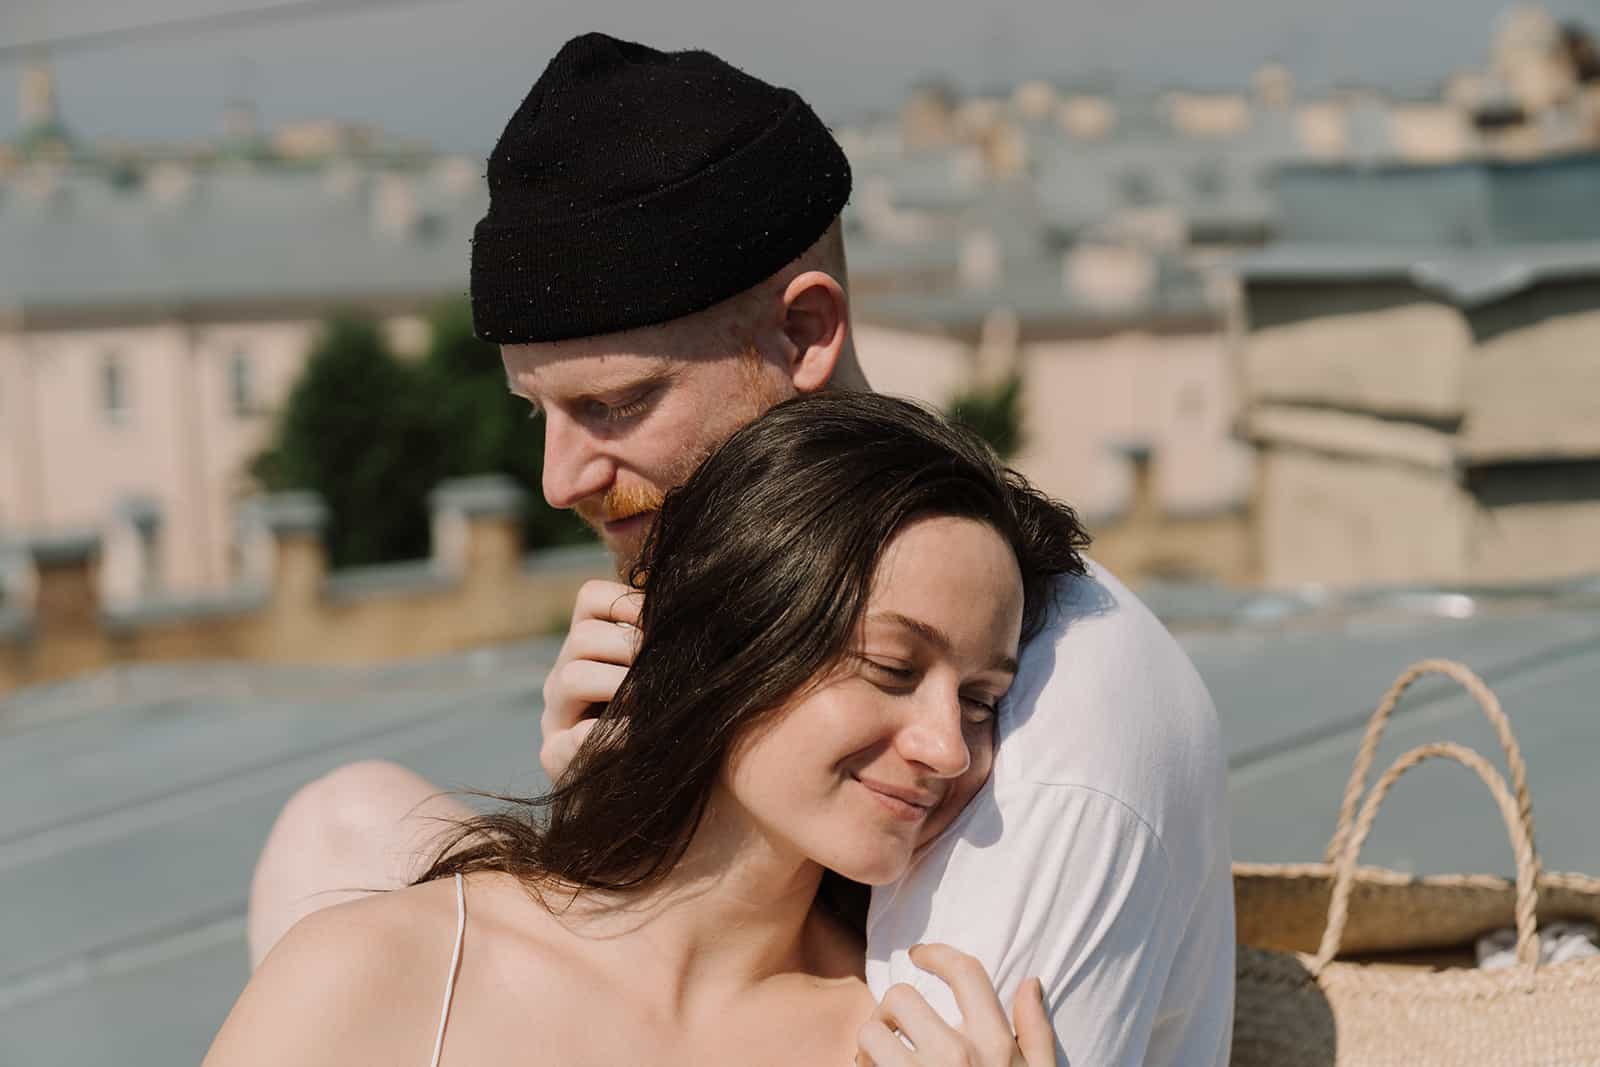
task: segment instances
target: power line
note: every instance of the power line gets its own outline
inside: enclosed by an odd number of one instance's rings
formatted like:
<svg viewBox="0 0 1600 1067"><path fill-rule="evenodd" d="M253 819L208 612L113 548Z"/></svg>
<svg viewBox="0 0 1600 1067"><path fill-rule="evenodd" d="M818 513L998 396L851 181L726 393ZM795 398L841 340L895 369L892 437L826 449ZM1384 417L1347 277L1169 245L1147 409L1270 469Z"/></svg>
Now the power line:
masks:
<svg viewBox="0 0 1600 1067"><path fill-rule="evenodd" d="M67 51L134 44L330 16L432 4L442 0L290 0L282 3L240 11L182 17L124 28L86 32L0 45L0 63L13 62L44 52L54 55Z"/></svg>

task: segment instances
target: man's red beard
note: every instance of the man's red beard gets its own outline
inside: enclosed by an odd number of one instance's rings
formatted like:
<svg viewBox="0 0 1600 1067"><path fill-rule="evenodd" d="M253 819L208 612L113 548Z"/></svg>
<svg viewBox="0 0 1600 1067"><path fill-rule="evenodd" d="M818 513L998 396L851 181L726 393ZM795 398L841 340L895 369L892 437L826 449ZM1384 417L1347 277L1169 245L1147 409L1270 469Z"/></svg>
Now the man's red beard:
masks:
<svg viewBox="0 0 1600 1067"><path fill-rule="evenodd" d="M664 498L664 492L652 486L626 484L615 485L598 501L585 500L577 503L576 510L582 520L601 533L606 523L621 521L643 513L659 511Z"/></svg>
<svg viewBox="0 0 1600 1067"><path fill-rule="evenodd" d="M733 358L739 362L740 380L735 393L737 407L741 406L747 411L743 418L733 420L722 437L704 441L683 452L661 474L669 483L666 489L647 484L631 483L614 485L600 498L581 501L574 507L579 517L605 539L605 525L641 515L659 513L668 491L688 480L698 466L726 437L785 398L785 390L763 375L760 355L752 345L746 343ZM627 576L645 539L641 536L631 544L607 543L616 558L619 574Z"/></svg>

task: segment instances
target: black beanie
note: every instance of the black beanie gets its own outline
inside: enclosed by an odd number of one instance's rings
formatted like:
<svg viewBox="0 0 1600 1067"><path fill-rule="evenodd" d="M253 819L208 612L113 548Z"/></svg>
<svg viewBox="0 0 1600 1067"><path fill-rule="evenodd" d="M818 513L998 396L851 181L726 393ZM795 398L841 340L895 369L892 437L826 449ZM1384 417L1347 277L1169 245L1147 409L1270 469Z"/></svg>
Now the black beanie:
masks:
<svg viewBox="0 0 1600 1067"><path fill-rule="evenodd" d="M705 51L663 52L596 33L573 38L551 61L505 128L488 161L489 211L475 228L471 260L471 301L475 333L490 343L527 343L603 334L663 322L711 307L773 275L818 240L843 209L852 185L848 162L826 127L795 92L770 86Z"/></svg>

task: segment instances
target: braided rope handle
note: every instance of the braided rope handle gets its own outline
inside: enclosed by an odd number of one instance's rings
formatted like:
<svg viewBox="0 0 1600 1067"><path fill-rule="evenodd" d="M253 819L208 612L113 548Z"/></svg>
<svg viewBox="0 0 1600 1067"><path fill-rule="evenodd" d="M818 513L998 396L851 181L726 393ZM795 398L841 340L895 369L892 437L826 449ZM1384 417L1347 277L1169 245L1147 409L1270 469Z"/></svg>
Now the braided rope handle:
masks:
<svg viewBox="0 0 1600 1067"><path fill-rule="evenodd" d="M1442 674L1458 682L1475 700L1497 734L1506 757L1517 801L1520 823L1532 827L1532 809L1525 762L1507 717L1497 697L1484 681L1464 664L1448 659L1429 659L1413 663L1392 683L1369 721L1355 760L1343 797L1335 830L1325 852L1325 861L1332 865L1342 852L1380 740L1388 720L1403 694L1416 681L1429 674Z"/></svg>
<svg viewBox="0 0 1600 1067"><path fill-rule="evenodd" d="M1339 951L1348 916L1348 905L1360 852L1386 794L1402 774L1418 764L1433 758L1451 759L1475 771L1492 793L1510 834L1516 861L1516 956L1529 977L1537 966L1539 947L1536 928L1538 864L1529 817L1518 805L1500 774L1477 752L1451 742L1436 742L1414 748L1400 757L1387 769L1369 793L1335 867L1335 879L1322 941L1310 969L1313 976L1319 976Z"/></svg>

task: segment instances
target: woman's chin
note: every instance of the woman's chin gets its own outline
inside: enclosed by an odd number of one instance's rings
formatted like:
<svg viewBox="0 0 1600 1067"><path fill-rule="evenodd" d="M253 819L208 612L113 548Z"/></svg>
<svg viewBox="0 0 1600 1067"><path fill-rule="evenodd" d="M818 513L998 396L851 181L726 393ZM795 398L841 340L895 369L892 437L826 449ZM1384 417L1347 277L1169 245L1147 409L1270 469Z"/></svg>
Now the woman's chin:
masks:
<svg viewBox="0 0 1600 1067"><path fill-rule="evenodd" d="M826 865L836 873L853 881L871 886L879 886L892 883L900 879L910 867L911 852L901 849L876 854L862 853L847 857L837 856Z"/></svg>

